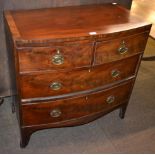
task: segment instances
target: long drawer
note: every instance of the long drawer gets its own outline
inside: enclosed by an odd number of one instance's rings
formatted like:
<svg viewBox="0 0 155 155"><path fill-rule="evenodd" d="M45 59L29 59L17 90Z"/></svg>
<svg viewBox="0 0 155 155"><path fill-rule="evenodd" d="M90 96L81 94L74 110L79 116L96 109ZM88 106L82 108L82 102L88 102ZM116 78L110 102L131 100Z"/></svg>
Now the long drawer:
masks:
<svg viewBox="0 0 155 155"><path fill-rule="evenodd" d="M55 123L59 122L59 123L73 119L79 118L85 116L112 109L114 107L122 104L128 100L131 92L133 82L132 80L129 82L110 89L98 92L85 96L74 98L70 98L62 100L43 102L39 103L27 104L22 105L22 112L23 124L24 126L37 125L51 123Z"/></svg>
<svg viewBox="0 0 155 155"><path fill-rule="evenodd" d="M21 97L24 99L29 98L46 97L50 96L61 95L68 93L72 93L76 92L81 91L92 89L106 85L114 82L128 78L134 75L139 59L139 55L132 57L119 61L107 64L102 65L97 67L94 67L89 70L83 70L67 72L50 72L31 74L25 74L20 76L21 93Z"/></svg>

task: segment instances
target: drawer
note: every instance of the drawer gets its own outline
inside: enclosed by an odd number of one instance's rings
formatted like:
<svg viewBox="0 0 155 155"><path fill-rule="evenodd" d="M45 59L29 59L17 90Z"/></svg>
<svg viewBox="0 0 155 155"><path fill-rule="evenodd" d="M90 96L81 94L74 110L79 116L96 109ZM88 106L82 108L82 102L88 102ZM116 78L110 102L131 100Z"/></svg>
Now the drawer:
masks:
<svg viewBox="0 0 155 155"><path fill-rule="evenodd" d="M94 67L92 69L88 70L82 70L67 72L50 72L31 74L26 74L20 75L21 95L22 99L30 98L45 97L59 95L81 91L92 89L106 85L117 81L122 80L134 75L137 64L140 57L139 56L135 56L119 61Z"/></svg>
<svg viewBox="0 0 155 155"><path fill-rule="evenodd" d="M67 69L79 68L82 67L89 66L91 65L92 57L92 47L93 49L92 43L91 43L87 41L78 41L78 42L59 44L61 45L55 45L51 47L42 47L38 48L38 47L31 48L27 48L18 50L19 62L19 68L20 72L38 71L43 70L48 70Z"/></svg>
<svg viewBox="0 0 155 155"><path fill-rule="evenodd" d="M102 64L105 63L118 60L123 59L126 57L128 57L144 51L148 36L148 33L142 33L142 34L130 36L125 38L120 38L113 40L106 41L100 42L99 41L96 45L95 56L94 65Z"/></svg>
<svg viewBox="0 0 155 155"><path fill-rule="evenodd" d="M62 100L43 102L39 103L29 104L22 105L22 112L23 124L24 126L37 125L51 123L56 123L65 121L69 121L69 120L91 115L97 113L106 111L111 109L117 106L122 104L128 100L131 92L132 86L132 81L129 82L124 84L110 89L94 93L95 94L90 94L90 95L77 98L71 98Z"/></svg>

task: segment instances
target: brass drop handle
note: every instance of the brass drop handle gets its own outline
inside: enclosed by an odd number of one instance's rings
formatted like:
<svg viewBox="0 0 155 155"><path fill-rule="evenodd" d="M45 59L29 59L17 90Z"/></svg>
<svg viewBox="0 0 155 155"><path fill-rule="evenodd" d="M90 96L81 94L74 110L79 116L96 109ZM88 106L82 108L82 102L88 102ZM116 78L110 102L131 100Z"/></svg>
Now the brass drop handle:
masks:
<svg viewBox="0 0 155 155"><path fill-rule="evenodd" d="M106 102L109 104L111 104L115 101L115 97L114 96L111 96L107 97Z"/></svg>
<svg viewBox="0 0 155 155"><path fill-rule="evenodd" d="M60 110L61 109L54 109L50 112L50 116L56 118L56 117L60 117L62 113Z"/></svg>
<svg viewBox="0 0 155 155"><path fill-rule="evenodd" d="M111 72L111 76L114 78L116 78L120 76L120 71L118 70L112 70Z"/></svg>
<svg viewBox="0 0 155 155"><path fill-rule="evenodd" d="M118 50L119 53L122 54L122 55L127 53L128 52L128 48L126 46L125 40L124 42L123 40Z"/></svg>
<svg viewBox="0 0 155 155"><path fill-rule="evenodd" d="M50 88L53 90L60 90L62 88L62 84L59 82L54 82L50 84Z"/></svg>
<svg viewBox="0 0 155 155"><path fill-rule="evenodd" d="M60 49L57 49L56 53L52 58L52 63L55 65L60 65L64 63L64 58L60 51Z"/></svg>

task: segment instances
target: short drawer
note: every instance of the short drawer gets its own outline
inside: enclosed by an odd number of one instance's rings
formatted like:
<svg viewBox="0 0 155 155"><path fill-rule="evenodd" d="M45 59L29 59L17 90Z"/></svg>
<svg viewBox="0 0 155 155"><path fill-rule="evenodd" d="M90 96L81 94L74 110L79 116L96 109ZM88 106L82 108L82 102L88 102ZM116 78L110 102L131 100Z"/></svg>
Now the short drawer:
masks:
<svg viewBox="0 0 155 155"><path fill-rule="evenodd" d="M130 56L135 55L135 54L144 52L144 51L148 36L148 33L143 33L141 34L135 35L124 38L120 38L112 40L100 42L99 41L96 45L95 56L94 65L103 64L109 62L118 60L123 59Z"/></svg>
<svg viewBox="0 0 155 155"><path fill-rule="evenodd" d="M85 96L77 98L72 98L61 100L44 102L38 103L28 104L22 105L22 112L23 124L24 126L37 125L45 124L50 123L57 123L65 121L67 121L85 116L88 116L92 114L98 113L103 111L103 112L111 109L117 106L122 104L128 100L131 92L133 82L131 81L129 82L124 84L110 89L98 92Z"/></svg>
<svg viewBox="0 0 155 155"><path fill-rule="evenodd" d="M136 67L140 58L139 54L138 56L135 56L119 61L94 67L89 70L82 70L67 72L50 72L31 74L26 74L20 75L21 95L22 99L30 98L45 97L59 95L61 95L69 93L74 93L80 91L88 90L103 86L121 80L128 78L134 75L135 73Z"/></svg>
<svg viewBox="0 0 155 155"><path fill-rule="evenodd" d="M43 70L48 70L67 69L71 69L75 68L86 67L91 65L92 57L92 50L93 46L92 43L91 43L87 41L77 41L79 42L67 43L66 43L58 45L54 45L51 47L40 47L27 48L18 50L19 62L19 68L20 72L38 71Z"/></svg>

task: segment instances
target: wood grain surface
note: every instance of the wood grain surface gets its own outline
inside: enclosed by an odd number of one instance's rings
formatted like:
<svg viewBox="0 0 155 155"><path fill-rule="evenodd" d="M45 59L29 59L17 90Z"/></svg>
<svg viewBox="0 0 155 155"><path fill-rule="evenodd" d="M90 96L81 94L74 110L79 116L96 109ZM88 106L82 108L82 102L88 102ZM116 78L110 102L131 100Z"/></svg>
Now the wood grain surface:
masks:
<svg viewBox="0 0 155 155"><path fill-rule="evenodd" d="M6 25L9 25L9 30L11 33L8 38L13 38L15 49L13 47L16 70L17 95L16 110L19 115L19 122L21 133L21 148L27 145L31 135L35 131L47 127L57 127L81 124L86 123L106 113L113 111L113 109L120 108L120 118L124 118L125 113L134 84L148 36L151 28L151 24L139 19L134 16L127 10L119 5L109 4L105 5L90 5L58 8L30 10L10 11L5 12ZM54 66L59 64L50 65L52 56L52 63L59 59L61 63L60 68ZM57 47L61 47L61 50L57 50ZM20 64L24 64L21 69ZM33 61L35 62L33 66Z"/></svg>
<svg viewBox="0 0 155 155"><path fill-rule="evenodd" d="M125 0L127 1L121 0L64 0L66 1L62 0L29 0L29 2L26 0L0 0L0 33L1 31L0 40L0 82L1 80L0 89L0 96L9 96L10 94L10 77L8 63L8 56L6 51L6 47L4 31L3 16L3 10L11 10L28 9L41 8L45 8L63 6L74 5L93 4L91 3L98 4L112 2L117 2L123 5L128 8L130 8L132 0Z"/></svg>
<svg viewBox="0 0 155 155"><path fill-rule="evenodd" d="M132 57L119 61L91 68L90 70L88 69L82 69L78 71L63 71L49 72L30 74L24 74L20 76L21 80L20 79L21 91L21 97L22 99L33 98L38 97L36 98L50 96L61 95L69 93L74 93L80 91L88 90L97 88L98 87L102 87L111 83L117 82L117 81L129 78L135 75L135 70L139 60L139 55ZM58 90L54 90L49 86L54 82L58 82L61 84L61 88ZM118 72L118 75L114 77L112 74L113 71Z"/></svg>
<svg viewBox="0 0 155 155"><path fill-rule="evenodd" d="M116 60L122 59L126 57L128 57L134 55L138 53L140 53L144 52L147 41L147 40L149 33L144 33L140 34L127 37L122 38L118 38L116 39L103 42L98 42L96 46L95 57L94 65L95 64L97 65L109 62ZM125 45L126 48L128 49L126 53L122 54L119 52L119 48L120 48L123 41L124 41Z"/></svg>
<svg viewBox="0 0 155 155"><path fill-rule="evenodd" d="M148 23L135 17L136 16L130 16L130 12L126 10L118 5L116 6L111 4L103 5L90 5L66 7L61 7L53 9L41 9L25 11L9 11L5 13L8 23L10 25L10 30L16 43L37 43L51 41L55 42L61 40L66 41L70 41L74 38L82 39L85 37L93 38L93 36L98 36L102 37L103 34L114 33L135 29L137 27L143 27L145 23L146 25L150 23Z"/></svg>
<svg viewBox="0 0 155 155"><path fill-rule="evenodd" d="M129 97L131 92L133 82L131 81L129 82L108 90L106 90L85 96L77 98L69 98L65 100L59 100L51 102L36 103L29 105L30 104L24 105L22 106L23 112L22 116L23 118L23 126L40 125L50 123L54 123L59 122L57 123L61 124L61 122L66 121L72 119L78 119L79 117L91 115L91 114L103 111L107 111L108 109L112 109L112 107L119 105L123 103L128 100ZM56 110L56 109L61 111L61 113L59 117L53 117L49 114L53 111L51 110ZM113 103L109 103L108 104L107 99L113 95L114 99Z"/></svg>
<svg viewBox="0 0 155 155"><path fill-rule="evenodd" d="M87 67L91 65L91 61L93 50L93 42L89 41L76 41L78 42L60 43L56 46L46 47L42 47L26 48L17 50L18 52L19 57L20 71L21 73L35 71L47 70L51 70L70 69L84 67L84 66ZM53 62L54 57L57 55L57 50L59 50L61 57L62 55L63 60L62 64L58 65L57 65L54 63Z"/></svg>

